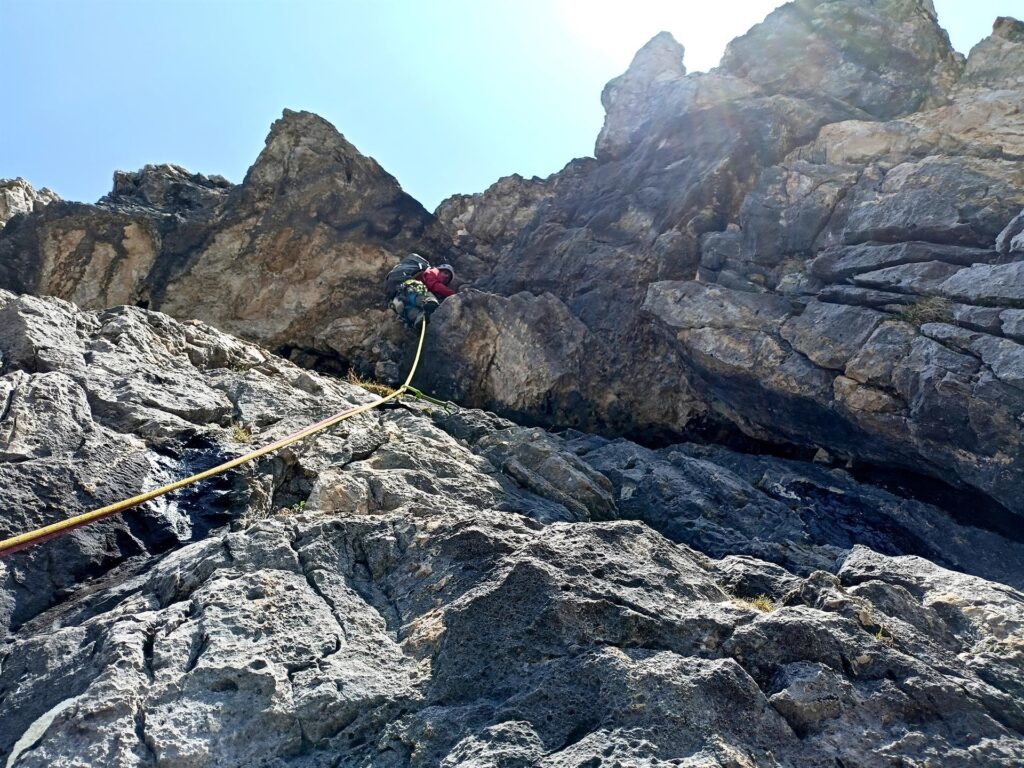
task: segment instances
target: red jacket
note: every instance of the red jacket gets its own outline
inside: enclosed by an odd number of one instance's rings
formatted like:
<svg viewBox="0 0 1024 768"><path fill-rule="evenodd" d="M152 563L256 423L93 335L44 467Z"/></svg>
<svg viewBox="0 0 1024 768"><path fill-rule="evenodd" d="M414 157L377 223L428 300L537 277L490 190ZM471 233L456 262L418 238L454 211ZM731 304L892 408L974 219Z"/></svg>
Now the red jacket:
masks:
<svg viewBox="0 0 1024 768"><path fill-rule="evenodd" d="M433 267L424 270L416 276L416 279L423 283L431 293L441 299L454 295L455 291L449 288L445 283L440 270Z"/></svg>

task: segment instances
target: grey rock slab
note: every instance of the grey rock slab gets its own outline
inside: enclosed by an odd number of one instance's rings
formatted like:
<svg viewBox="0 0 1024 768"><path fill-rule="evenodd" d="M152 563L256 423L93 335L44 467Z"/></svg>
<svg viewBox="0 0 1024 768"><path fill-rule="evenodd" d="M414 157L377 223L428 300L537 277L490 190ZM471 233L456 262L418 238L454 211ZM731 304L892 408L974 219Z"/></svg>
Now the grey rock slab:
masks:
<svg viewBox="0 0 1024 768"><path fill-rule="evenodd" d="M824 368L842 370L850 358L856 354L885 316L870 309L813 301L806 306L803 313L786 321L780 332L781 336L816 364Z"/></svg>
<svg viewBox="0 0 1024 768"><path fill-rule="evenodd" d="M766 169L755 187L746 197L740 211L740 222L745 256L752 262L765 265L777 264L787 257L805 257L810 254L819 235L826 226L838 204L858 179L859 169L855 167L841 167L796 161Z"/></svg>
<svg viewBox="0 0 1024 768"><path fill-rule="evenodd" d="M944 323L929 323L921 326L921 333L961 352L972 354L980 359L992 372L999 381L1019 389L1024 388L1024 346L1014 341L984 333L974 332Z"/></svg>
<svg viewBox="0 0 1024 768"><path fill-rule="evenodd" d="M846 365L845 374L861 383L891 386L893 373L900 361L909 354L917 334L909 324L894 322L885 322L878 326L859 351Z"/></svg>
<svg viewBox="0 0 1024 768"><path fill-rule="evenodd" d="M599 520L616 519L618 515L610 481L602 474L593 470L590 466L566 451L556 440L539 429L521 430L495 432L475 443L474 450L526 488L541 496L560 503L583 520Z"/></svg>
<svg viewBox="0 0 1024 768"><path fill-rule="evenodd" d="M935 294L945 280L959 271L962 267L941 261L929 261L926 262L906 264L867 272L853 276L852 281L857 285L874 289L921 295Z"/></svg>
<svg viewBox="0 0 1024 768"><path fill-rule="evenodd" d="M872 702L867 721L908 705L908 697L880 697L870 684L887 664L911 692L940 679L926 665L936 662L932 652L923 659L890 649L840 612L871 604L834 586L833 608L781 608L777 620L723 594L709 578L710 563L628 523L548 527L543 534L485 514L474 519L419 514L414 530L394 519L300 522L293 555L275 544L294 535L274 522L228 538L232 559L224 558L224 546L203 548L199 567L171 594L188 599L196 614L169 633L159 629L152 641L154 682L138 673L130 684L123 664L120 683L141 692L145 718L141 734L159 756L208 754L216 763L244 762L255 748L295 765L327 753L357 764L377 764L399 742L408 746L396 764L456 763L468 754L520 755L582 756L611 751L631 761L698 754L782 754L801 764L828 764L815 741L822 725L862 722L864 701ZM157 694L166 680L178 680L194 714L215 703L234 726L226 732L194 731L190 717L179 717L170 733ZM1015 738L983 715L976 701L998 693L978 684L956 714L1006 754L1015 754ZM834 686L857 694L816 718L800 668L834 676ZM865 742L842 744L843 755L876 754L908 732L898 723ZM62 763L62 731L71 723L58 717L37 749L39 757ZM177 642L198 618L209 621L210 639L186 672L196 646ZM954 756L973 742L942 727L928 748ZM358 648L374 648L375 689L358 685ZM282 642L283 627L313 627L321 646ZM110 717L95 719L77 744L89 744L117 730ZM174 577L179 556L141 584L140 598ZM283 667L293 698L274 707L274 677ZM804 722L811 744L800 745L780 718ZM108 605L95 618L105 625L135 604ZM936 723L934 704L910 704L919 722ZM313 676L288 669L326 652ZM299 566L323 596L324 604L293 575ZM339 634L328 613L336 615L346 639L333 654L331 639ZM386 609L385 621L359 607L360 601ZM227 572L254 569L256 578L223 579ZM87 686L78 699L87 703L104 689ZM378 589L398 595L390 614ZM858 671L852 677L838 660L844 654ZM766 707L768 694L792 706ZM445 598L439 614L430 592ZM364 540L365 556L349 548ZM362 707L363 714L350 720L351 707ZM258 728L275 728L272 742ZM414 664L417 658L432 658L429 667ZM119 645L107 629L106 647ZM311 743L296 748L292 734ZM341 652L344 667L328 663ZM736 639L722 640L733 625ZM385 680L407 684L381 688ZM344 700L334 691L344 681ZM212 602L214 594L235 599ZM754 639L768 643L755 652Z"/></svg>
<svg viewBox="0 0 1024 768"><path fill-rule="evenodd" d="M1015 307L1024 306L1024 262L1013 262L1008 264L994 265L978 265L961 270L944 281L939 288L940 293L952 299L968 303L989 306L1004 306Z"/></svg>
<svg viewBox="0 0 1024 768"><path fill-rule="evenodd" d="M1024 254L1024 211L1023 211L1015 217L998 236L996 242L996 250L1002 254Z"/></svg>
<svg viewBox="0 0 1024 768"><path fill-rule="evenodd" d="M982 646L955 650L949 632L921 607L884 621L892 646L876 639L878 616L912 589L901 584L845 586L819 569L833 570L862 541L894 554L923 554L998 578L1015 570L1019 546L957 525L932 507L880 492L822 468L684 446L658 452L581 433L554 435L477 411L410 403L366 415L216 483L2 560L0 602L8 633L0 654L0 686L10 713L0 721L0 754L19 752L18 765L126 765L420 766L492 760L560 765L614 756L626 763L774 758L795 765L867 764L892 753L911 759L957 760L974 749L986 759L1017 759L1024 744L1013 706L1015 659ZM86 509L247 449L230 426L245 426L260 444L370 397L360 388L298 367L214 330L136 309L87 314L55 300L35 299L11 311L18 322L0 347L7 361L0 391L10 421L0 421L7 452L0 473L13 512L0 521L11 532L46 520L51 511ZM78 350L78 357L52 355L40 371L32 340ZM92 392L114 391L123 381L121 411L92 407ZM1008 621L1010 602L991 600L989 624ZM202 404L210 397L230 405L228 423ZM766 614L748 600L764 592L781 608ZM926 629L916 640L902 629L912 620ZM48 437L41 411L58 426ZM0 294L6 312L19 300Z"/></svg>
<svg viewBox="0 0 1024 768"><path fill-rule="evenodd" d="M780 297L736 291L721 286L709 285L692 282L659 282L650 285L643 306L644 310L656 316L670 326L684 329L695 328L760 329L776 327L793 311L790 302Z"/></svg>
<svg viewBox="0 0 1024 768"><path fill-rule="evenodd" d="M1013 336L1015 331L1012 318L1014 310L1001 310L997 308L979 307L962 304L953 304L951 308L953 321L958 325L968 329L999 335Z"/></svg>
<svg viewBox="0 0 1024 768"><path fill-rule="evenodd" d="M743 242L743 235L738 231L733 231L706 233L701 240L701 254L700 263L703 268L716 271L720 270L727 264L731 263L735 264L742 258Z"/></svg>
<svg viewBox="0 0 1024 768"><path fill-rule="evenodd" d="M830 229L844 244L857 244L872 241L891 242L923 240L939 243L989 248L1024 203L1024 164L1018 161L934 156L919 161L903 163L888 171L878 184L861 184L853 189L844 204L846 213L833 219ZM950 189L958 190L955 196L946 193Z"/></svg>
<svg viewBox="0 0 1024 768"><path fill-rule="evenodd" d="M996 252L980 249L921 242L906 242L893 244L879 244L873 243L828 248L815 257L807 266L810 272L821 279L832 282L842 281L862 273L919 262L940 261L967 266L977 263L986 263L995 260Z"/></svg>
<svg viewBox="0 0 1024 768"><path fill-rule="evenodd" d="M980 357L991 369L996 378L1009 385L1024 390L1024 346L1016 342L987 335L981 335L971 342L970 349Z"/></svg>
<svg viewBox="0 0 1024 768"><path fill-rule="evenodd" d="M1013 309L1001 310L995 309L991 311L997 312L1000 323L998 329L1002 334L1019 342L1024 342L1024 310L1018 309Z"/></svg>
<svg viewBox="0 0 1024 768"><path fill-rule="evenodd" d="M866 307L873 309L886 309L911 304L916 300L913 296L843 284L826 286L817 293L817 298L822 302Z"/></svg>

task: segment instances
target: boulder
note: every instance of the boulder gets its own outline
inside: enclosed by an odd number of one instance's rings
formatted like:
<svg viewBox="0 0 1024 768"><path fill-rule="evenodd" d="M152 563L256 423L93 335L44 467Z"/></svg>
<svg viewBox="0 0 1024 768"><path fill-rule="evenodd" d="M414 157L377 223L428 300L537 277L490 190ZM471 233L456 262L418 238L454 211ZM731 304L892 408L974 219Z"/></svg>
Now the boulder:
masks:
<svg viewBox="0 0 1024 768"><path fill-rule="evenodd" d="M889 267L859 274L851 278L855 285L881 290L919 295L927 295L936 293L939 287L946 279L960 271L962 267L942 261L926 261Z"/></svg>

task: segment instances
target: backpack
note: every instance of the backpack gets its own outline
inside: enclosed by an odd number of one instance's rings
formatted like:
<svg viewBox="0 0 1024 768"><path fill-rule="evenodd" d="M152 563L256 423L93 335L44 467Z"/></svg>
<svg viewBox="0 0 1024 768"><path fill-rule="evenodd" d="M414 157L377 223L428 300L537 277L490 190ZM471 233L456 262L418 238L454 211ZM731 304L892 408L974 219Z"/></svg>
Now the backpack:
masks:
<svg viewBox="0 0 1024 768"><path fill-rule="evenodd" d="M430 267L429 262L418 254L411 253L392 269L386 279L386 293L388 300L395 297L405 282Z"/></svg>
<svg viewBox="0 0 1024 768"><path fill-rule="evenodd" d="M391 302L391 308L408 327L413 328L426 316L430 315L439 305L438 299L430 293L423 282L411 278L402 283Z"/></svg>

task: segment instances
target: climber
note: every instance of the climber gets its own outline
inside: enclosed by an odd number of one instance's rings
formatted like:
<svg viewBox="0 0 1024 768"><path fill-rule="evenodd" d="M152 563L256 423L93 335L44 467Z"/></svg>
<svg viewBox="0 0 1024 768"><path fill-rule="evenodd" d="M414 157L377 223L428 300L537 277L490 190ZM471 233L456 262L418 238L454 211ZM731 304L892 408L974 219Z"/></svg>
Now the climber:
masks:
<svg viewBox="0 0 1024 768"><path fill-rule="evenodd" d="M443 264L438 267L431 267L424 270L415 278L423 283L431 293L441 301L455 294L454 290L448 287L454 278L454 270L452 266L448 264Z"/></svg>
<svg viewBox="0 0 1024 768"><path fill-rule="evenodd" d="M419 255L412 252L389 273L386 283L386 294L392 308L402 321L411 328L417 327L420 322L431 314L439 305L440 301L456 293L448 286L454 278L454 268L447 263L435 268Z"/></svg>

